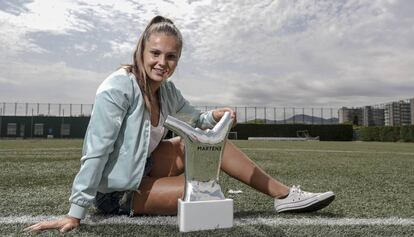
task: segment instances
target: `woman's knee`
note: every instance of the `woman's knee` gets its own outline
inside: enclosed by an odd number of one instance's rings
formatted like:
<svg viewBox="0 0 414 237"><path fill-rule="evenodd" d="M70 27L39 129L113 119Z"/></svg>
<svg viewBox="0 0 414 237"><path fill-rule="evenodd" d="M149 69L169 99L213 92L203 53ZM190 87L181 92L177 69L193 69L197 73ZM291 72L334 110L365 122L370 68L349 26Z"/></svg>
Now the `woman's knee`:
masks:
<svg viewBox="0 0 414 237"><path fill-rule="evenodd" d="M184 156L184 143L181 137L175 137L161 141L157 148L154 151L154 153L167 153L171 154L172 151L176 156Z"/></svg>
<svg viewBox="0 0 414 237"><path fill-rule="evenodd" d="M184 140L179 137L175 137L171 139L173 144L173 145L176 155L175 165L177 169L177 173L180 174L184 172L185 160L185 149Z"/></svg>
<svg viewBox="0 0 414 237"><path fill-rule="evenodd" d="M183 196L184 188L184 176L177 176L175 177L154 178L148 177L143 179L140 185L138 192L135 193L133 203L133 210L136 215L144 214L161 215L175 215L177 211L177 200Z"/></svg>
<svg viewBox="0 0 414 237"><path fill-rule="evenodd" d="M151 156L153 158L154 164L150 173L150 176L154 177L158 177L175 176L180 174L184 172L184 144L179 137L175 137L170 139L162 141L156 149Z"/></svg>
<svg viewBox="0 0 414 237"><path fill-rule="evenodd" d="M176 151L177 155L184 156L184 141L181 137L177 136L178 137L174 137L168 140L168 141L172 143L173 146L175 151Z"/></svg>

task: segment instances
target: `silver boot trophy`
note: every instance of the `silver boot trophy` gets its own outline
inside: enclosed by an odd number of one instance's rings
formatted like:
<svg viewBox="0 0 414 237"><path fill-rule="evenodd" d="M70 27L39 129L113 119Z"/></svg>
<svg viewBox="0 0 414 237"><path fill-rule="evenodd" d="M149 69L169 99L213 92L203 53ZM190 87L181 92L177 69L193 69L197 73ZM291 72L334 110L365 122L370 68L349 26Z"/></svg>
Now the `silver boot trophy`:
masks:
<svg viewBox="0 0 414 237"><path fill-rule="evenodd" d="M220 166L225 143L232 124L232 120L229 112L225 112L224 116L220 120L213 129L202 130L198 128L193 128L188 124L173 117L168 116L164 124L164 126L178 135L185 141L185 187L183 199L178 199L178 221L180 232L225 228L229 228L233 226L233 200L225 198L220 186L218 182L219 178Z"/></svg>

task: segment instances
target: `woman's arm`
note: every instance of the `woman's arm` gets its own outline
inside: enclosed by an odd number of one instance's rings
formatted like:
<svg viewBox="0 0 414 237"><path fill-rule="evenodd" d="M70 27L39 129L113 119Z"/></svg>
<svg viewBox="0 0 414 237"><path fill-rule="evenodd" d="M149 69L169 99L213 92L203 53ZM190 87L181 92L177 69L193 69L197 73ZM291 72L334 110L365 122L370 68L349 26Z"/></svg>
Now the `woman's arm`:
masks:
<svg viewBox="0 0 414 237"><path fill-rule="evenodd" d="M233 121L232 127L235 127L237 123L237 116L235 112L230 108L224 107L226 108L221 108L213 110L212 113L213 118L217 123L223 117L225 112L229 112Z"/></svg>
<svg viewBox="0 0 414 237"><path fill-rule="evenodd" d="M115 142L130 104L129 97L128 88L132 88L132 85L127 83L131 81L123 76L116 76L106 80L100 87L97 92L94 107L85 137L83 148L83 155L81 159L81 168L74 180L72 188L72 194L70 198L71 206L68 215L79 219L83 219L86 213L87 209L91 204L96 195L97 189L102 177L102 174L108 159L110 153L113 151Z"/></svg>
<svg viewBox="0 0 414 237"><path fill-rule="evenodd" d="M87 209L96 195L97 189L102 177L102 173L107 162L109 155L114 149L114 144L117 138L125 116L128 110L132 96L132 83L128 76L118 73L110 76L101 84L97 91L93 110L84 141L83 150L83 155L81 159L81 167L73 182L72 193L70 198L71 206L68 215L60 220L40 222L25 229L26 231L35 232L48 229L58 229L62 232L68 231L79 226L81 221L85 216Z"/></svg>

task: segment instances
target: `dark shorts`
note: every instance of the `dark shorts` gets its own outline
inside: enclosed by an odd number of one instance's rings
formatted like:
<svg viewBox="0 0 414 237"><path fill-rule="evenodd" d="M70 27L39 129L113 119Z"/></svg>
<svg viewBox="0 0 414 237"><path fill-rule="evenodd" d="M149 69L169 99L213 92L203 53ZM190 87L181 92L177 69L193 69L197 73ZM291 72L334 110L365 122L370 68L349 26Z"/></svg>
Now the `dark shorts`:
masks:
<svg viewBox="0 0 414 237"><path fill-rule="evenodd" d="M96 209L96 213L99 214L123 215L134 216L133 207L133 195L136 190L130 190L128 191L120 191L108 193L103 193L97 192L94 203ZM145 166L143 177L148 177L149 174L153 165L153 159L150 157L148 157Z"/></svg>

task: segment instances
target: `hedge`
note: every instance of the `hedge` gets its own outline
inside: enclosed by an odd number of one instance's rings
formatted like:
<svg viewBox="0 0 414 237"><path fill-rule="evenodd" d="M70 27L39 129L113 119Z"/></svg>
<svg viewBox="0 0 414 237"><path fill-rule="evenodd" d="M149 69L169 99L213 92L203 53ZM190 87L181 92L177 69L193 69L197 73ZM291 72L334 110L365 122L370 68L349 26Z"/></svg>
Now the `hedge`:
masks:
<svg viewBox="0 0 414 237"><path fill-rule="evenodd" d="M404 141L405 142L414 142L414 125L410 125L412 126L402 126L400 129L400 140Z"/></svg>
<svg viewBox="0 0 414 237"><path fill-rule="evenodd" d="M232 130L232 132L237 132L237 138L243 140L248 139L248 137L297 137L297 131L308 131L309 135L312 137L320 136L319 137L321 141L351 141L353 138L353 132L352 125L346 125L342 124L338 125L317 125L295 124L237 124Z"/></svg>
<svg viewBox="0 0 414 237"><path fill-rule="evenodd" d="M414 125L407 125L403 126L382 126L362 127L358 127L360 140L365 141L383 141L394 142L399 141L410 142L414 142Z"/></svg>

